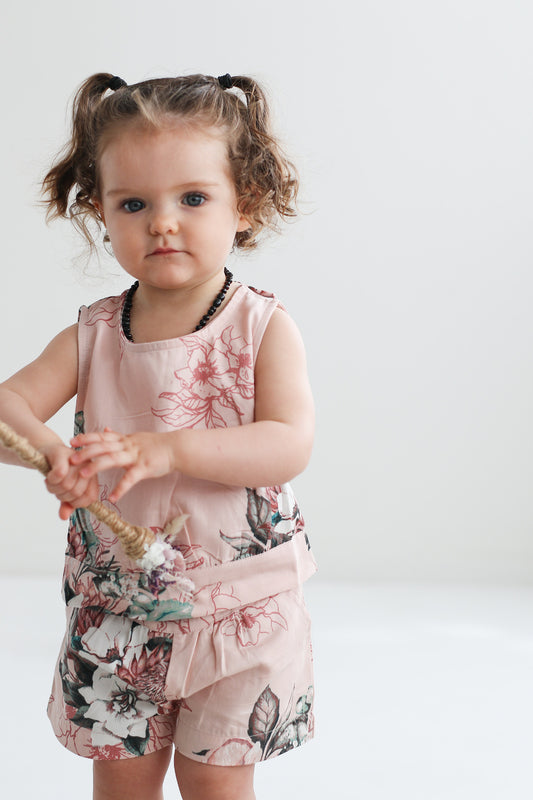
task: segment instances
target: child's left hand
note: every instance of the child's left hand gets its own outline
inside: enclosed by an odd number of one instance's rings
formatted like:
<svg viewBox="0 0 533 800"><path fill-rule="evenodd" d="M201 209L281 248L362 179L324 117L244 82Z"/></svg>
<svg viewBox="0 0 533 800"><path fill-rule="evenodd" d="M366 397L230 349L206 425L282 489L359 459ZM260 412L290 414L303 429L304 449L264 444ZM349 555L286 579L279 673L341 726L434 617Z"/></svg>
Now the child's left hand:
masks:
<svg viewBox="0 0 533 800"><path fill-rule="evenodd" d="M147 478L161 477L173 471L173 451L167 434L142 432L126 435L118 433L107 428L101 433L80 434L70 440L71 445L78 449L70 456L70 462L74 465L86 464L80 471L80 475L88 479L98 472L117 467L125 469L125 474L113 489L109 497L111 502L116 502L138 482Z"/></svg>

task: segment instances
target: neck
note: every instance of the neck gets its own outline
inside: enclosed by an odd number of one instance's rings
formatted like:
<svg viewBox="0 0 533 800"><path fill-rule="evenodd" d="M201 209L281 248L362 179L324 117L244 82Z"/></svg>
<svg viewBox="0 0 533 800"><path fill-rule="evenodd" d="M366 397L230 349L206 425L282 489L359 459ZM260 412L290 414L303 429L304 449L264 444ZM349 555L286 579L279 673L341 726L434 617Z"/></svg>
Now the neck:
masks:
<svg viewBox="0 0 533 800"><path fill-rule="evenodd" d="M123 307L122 318L122 326L127 339L135 342L159 340L178 337L202 328L216 315L229 297L228 292L232 279L231 273L225 268L222 285L219 275L198 286L176 290L167 290L136 282L129 290Z"/></svg>

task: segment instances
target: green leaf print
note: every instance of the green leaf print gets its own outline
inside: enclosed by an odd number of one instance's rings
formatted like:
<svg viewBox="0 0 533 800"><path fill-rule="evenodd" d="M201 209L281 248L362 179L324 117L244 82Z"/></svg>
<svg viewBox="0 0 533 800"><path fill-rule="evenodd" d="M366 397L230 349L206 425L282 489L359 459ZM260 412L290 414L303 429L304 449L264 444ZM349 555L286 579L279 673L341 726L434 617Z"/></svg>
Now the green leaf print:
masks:
<svg viewBox="0 0 533 800"><path fill-rule="evenodd" d="M279 508L280 498L284 496L280 487L274 487L266 490L267 497L262 496L256 489L246 488L247 496L247 503L246 518L249 528L236 536L230 536L221 531L219 536L237 552L235 560L241 559L260 554L272 548L291 540L298 528L300 517L299 511L295 503L289 515L283 516Z"/></svg>
<svg viewBox="0 0 533 800"><path fill-rule="evenodd" d="M248 503L247 504L247 520L254 537L262 543L266 547L270 537L271 531L271 507L268 501L254 490L247 488Z"/></svg>
<svg viewBox="0 0 533 800"><path fill-rule="evenodd" d="M220 531L220 535L222 539L236 550L238 554L236 559L240 559L259 554L264 552L265 548L263 544L254 541L250 534L245 534L241 536L233 537L227 536Z"/></svg>
<svg viewBox="0 0 533 800"><path fill-rule="evenodd" d="M124 739L123 740L125 748L132 754L135 756L139 756L144 755L150 736L149 728L148 727L146 736L143 738L130 736Z"/></svg>
<svg viewBox="0 0 533 800"><path fill-rule="evenodd" d="M89 719L85 716L89 709L89 705L84 705L79 707L76 712L71 718L71 722L77 725L77 726L89 729L92 729L95 720Z"/></svg>
<svg viewBox="0 0 533 800"><path fill-rule="evenodd" d="M188 619L191 617L193 606L190 602L181 602L177 600L170 600L160 601L149 596L144 596L139 594L125 612L126 616L153 621Z"/></svg>

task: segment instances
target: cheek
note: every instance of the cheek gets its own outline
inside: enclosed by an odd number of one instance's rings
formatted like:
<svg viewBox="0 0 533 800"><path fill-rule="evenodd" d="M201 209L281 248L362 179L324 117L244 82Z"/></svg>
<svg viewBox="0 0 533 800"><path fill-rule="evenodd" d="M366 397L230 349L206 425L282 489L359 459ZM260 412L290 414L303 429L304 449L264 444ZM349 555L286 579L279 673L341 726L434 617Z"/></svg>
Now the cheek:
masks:
<svg viewBox="0 0 533 800"><path fill-rule="evenodd" d="M108 232L112 240L117 244L123 245L127 247L128 242L133 242L135 238L135 229L131 225L129 226L118 220L110 220L108 227Z"/></svg>
<svg viewBox="0 0 533 800"><path fill-rule="evenodd" d="M212 236L212 231L210 237L213 244L218 250L230 251L233 247L236 231L236 225L233 220L227 219L224 225L221 225L218 232L218 236Z"/></svg>
<svg viewBox="0 0 533 800"><path fill-rule="evenodd" d="M108 227L108 233L111 241L111 245L115 258L121 263L131 259L132 255L140 248L133 233L127 233L119 226L117 227L112 225Z"/></svg>

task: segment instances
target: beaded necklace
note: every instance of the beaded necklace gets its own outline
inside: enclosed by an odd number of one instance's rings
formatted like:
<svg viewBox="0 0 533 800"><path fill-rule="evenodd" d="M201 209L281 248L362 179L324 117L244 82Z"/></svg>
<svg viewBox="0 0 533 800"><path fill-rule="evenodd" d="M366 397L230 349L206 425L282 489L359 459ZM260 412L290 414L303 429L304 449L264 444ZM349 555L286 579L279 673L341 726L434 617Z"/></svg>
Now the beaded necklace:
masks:
<svg viewBox="0 0 533 800"><path fill-rule="evenodd" d="M233 280L233 274L226 268L224 268L225 280L223 287L217 295L209 308L196 326L195 331L202 329L208 323L210 319L220 306ZM127 293L124 303L121 320L122 324L122 328L125 336L130 342L134 342L131 330L131 314L133 297L139 286L139 282L137 280L130 288Z"/></svg>

